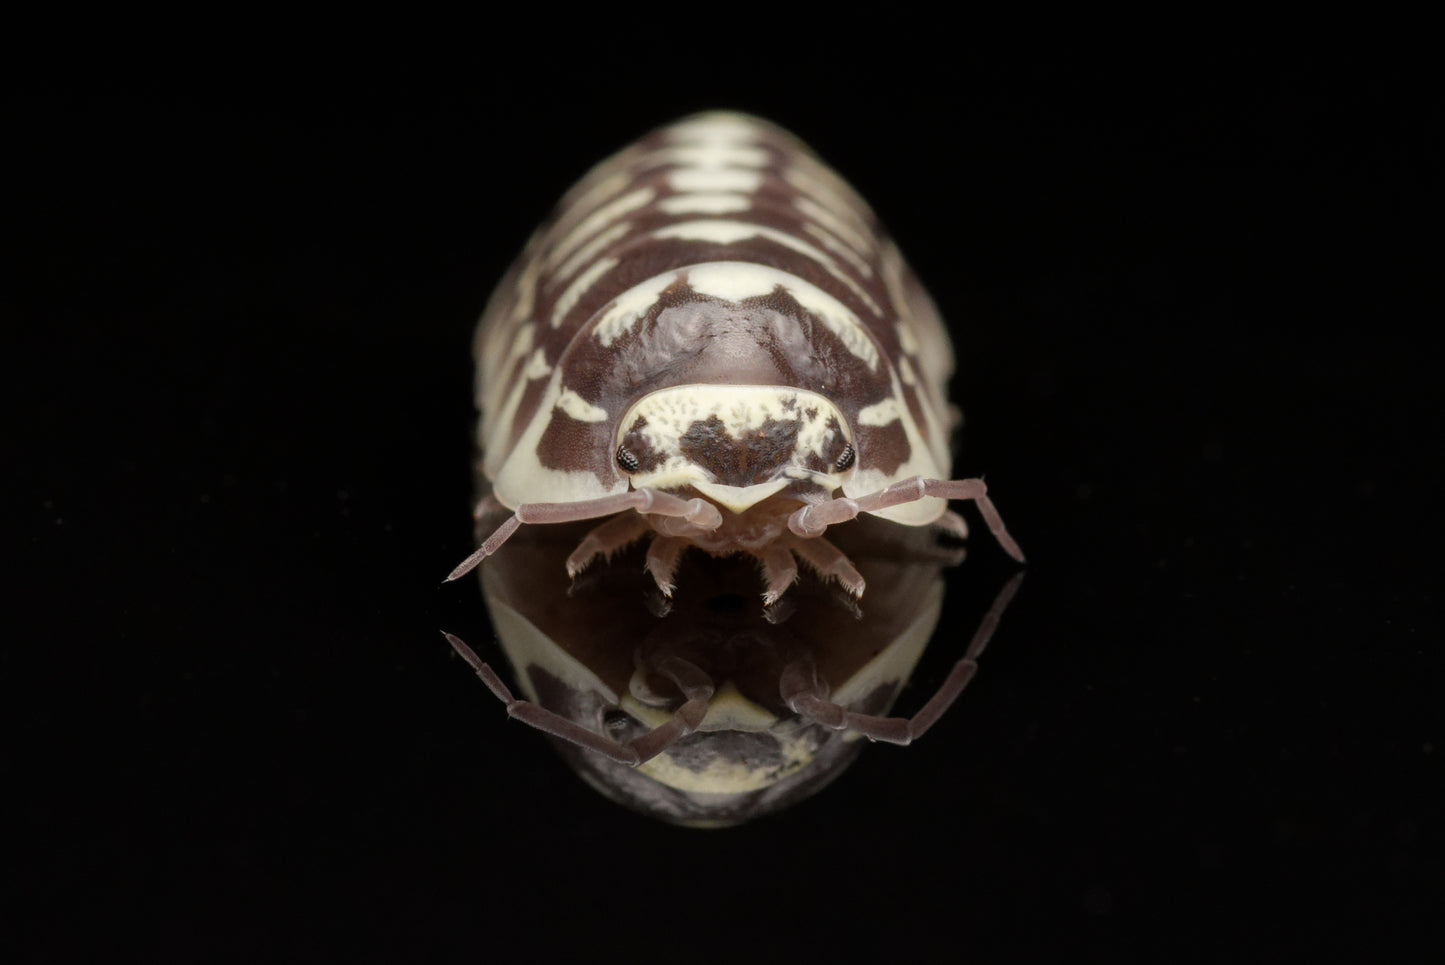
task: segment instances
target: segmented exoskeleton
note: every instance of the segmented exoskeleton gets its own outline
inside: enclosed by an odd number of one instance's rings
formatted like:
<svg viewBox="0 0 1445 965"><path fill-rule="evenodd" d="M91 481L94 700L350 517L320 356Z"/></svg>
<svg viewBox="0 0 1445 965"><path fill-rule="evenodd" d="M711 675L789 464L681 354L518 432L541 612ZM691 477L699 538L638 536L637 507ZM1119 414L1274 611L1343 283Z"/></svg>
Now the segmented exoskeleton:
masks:
<svg viewBox="0 0 1445 965"><path fill-rule="evenodd" d="M607 518L587 534L565 565L574 574L596 559L650 534L646 566L663 592L670 595L680 554L691 545L715 555L750 553L763 565L766 603L775 602L797 576L796 558L860 596L865 583L853 564L822 535L828 527L866 512L909 526L937 524L962 537L967 529L947 500L973 500L1005 551L1022 560L979 479L950 480L950 411L943 391L954 366L951 346L934 306L864 202L795 138L774 126L742 114L699 115L651 134L598 166L567 194L495 292L475 336L482 472L493 488L476 510L479 522L510 509L512 513L448 579L459 577L497 549L521 524Z"/></svg>

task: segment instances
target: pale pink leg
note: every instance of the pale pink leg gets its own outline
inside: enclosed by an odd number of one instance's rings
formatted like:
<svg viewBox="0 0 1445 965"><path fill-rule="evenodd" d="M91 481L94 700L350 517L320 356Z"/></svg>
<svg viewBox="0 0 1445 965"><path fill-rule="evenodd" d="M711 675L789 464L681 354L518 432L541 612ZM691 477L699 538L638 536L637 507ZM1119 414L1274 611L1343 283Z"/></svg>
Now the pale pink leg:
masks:
<svg viewBox="0 0 1445 965"><path fill-rule="evenodd" d="M835 578L841 586L855 597L861 597L866 586L864 579L843 552L824 537L801 538L788 534L783 539L795 553L816 570L823 579Z"/></svg>
<svg viewBox="0 0 1445 965"><path fill-rule="evenodd" d="M452 634L443 633L454 650L468 663L491 692L506 705L508 715L550 735L594 751L622 764L634 767L652 758L700 725L715 689L711 678L698 667L678 657L663 657L655 671L676 683L687 700L667 722L626 744L618 744L530 701L517 699L497 674L462 641Z"/></svg>
<svg viewBox="0 0 1445 965"><path fill-rule="evenodd" d="M457 579L474 569L482 560L491 555L524 523L546 524L572 522L609 516L630 509L641 513L683 518L710 531L722 525L721 513L715 505L700 498L685 500L672 494L650 489L642 489L571 503L543 503L523 504L471 554L448 575L445 583Z"/></svg>
<svg viewBox="0 0 1445 965"><path fill-rule="evenodd" d="M952 500L971 500L975 502L994 536L1005 551L1017 561L1023 562L1024 557L1017 544L1008 533L1001 518L987 495L987 488L981 479L956 480L948 481L914 477L870 494L854 498L844 497L798 509L789 517L789 528L794 534L804 537L817 537L830 525L852 519L864 512L871 512L914 501L929 496Z"/></svg>
<svg viewBox="0 0 1445 965"><path fill-rule="evenodd" d="M690 544L686 539L658 535L650 544L647 553L645 565L647 572L651 574L659 589L665 597L670 598L675 587L673 579L681 554Z"/></svg>
<svg viewBox="0 0 1445 965"><path fill-rule="evenodd" d="M764 605L769 606L776 602L797 579L797 567L792 554L783 541L779 540L771 543L753 554L762 564L764 577L767 586L763 595Z"/></svg>
<svg viewBox="0 0 1445 965"><path fill-rule="evenodd" d="M569 577L574 577L585 569L599 555L609 556L643 536L651 528L645 516L634 513L623 513L603 523L589 531L566 561L566 565Z"/></svg>
<svg viewBox="0 0 1445 965"><path fill-rule="evenodd" d="M961 694L978 669L977 662L995 631L1001 618L1023 579L1024 573L1019 571L1002 589L982 621L964 655L956 664L943 684L930 700L912 718L888 717L855 713L829 700L826 684L818 678L816 668L811 659L794 661L785 668L780 683L780 694L785 702L795 713L832 729L856 731L871 739L904 745L923 736Z"/></svg>

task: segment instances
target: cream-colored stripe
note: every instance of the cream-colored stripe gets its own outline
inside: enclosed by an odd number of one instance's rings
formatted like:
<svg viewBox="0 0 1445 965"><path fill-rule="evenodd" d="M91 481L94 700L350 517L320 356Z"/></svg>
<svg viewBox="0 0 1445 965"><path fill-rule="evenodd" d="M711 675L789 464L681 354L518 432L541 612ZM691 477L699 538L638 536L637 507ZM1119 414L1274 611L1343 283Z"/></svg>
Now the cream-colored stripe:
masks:
<svg viewBox="0 0 1445 965"><path fill-rule="evenodd" d="M865 407L859 410L857 420L860 425L878 427L887 425L901 418L901 409L896 399L890 397L870 406Z"/></svg>
<svg viewBox="0 0 1445 965"><path fill-rule="evenodd" d="M755 237L760 237L784 246L814 261L847 287L876 315L881 316L881 309L853 278L846 273L834 259L818 248L794 236L770 227L739 221L706 219L679 223L653 232L649 238L691 240L729 245Z"/></svg>
<svg viewBox="0 0 1445 965"><path fill-rule="evenodd" d="M633 181L628 170L620 170L602 178L574 199L571 191L561 204L562 216L549 232L552 237L561 238L570 234L579 223L591 213L622 193ZM598 168L610 167L613 162L608 160Z"/></svg>
<svg viewBox="0 0 1445 965"><path fill-rule="evenodd" d="M576 392L570 388L564 388L557 400L556 407L575 419L585 422L597 422L604 421L608 415L607 411L585 400Z"/></svg>
<svg viewBox="0 0 1445 965"><path fill-rule="evenodd" d="M648 155L638 164L638 168L643 170L661 166L674 166L688 168L761 168L767 166L771 158L770 154L762 147L726 142L707 142L663 148Z"/></svg>
<svg viewBox="0 0 1445 965"><path fill-rule="evenodd" d="M551 373L552 367L546 360L544 351L539 348L533 352L523 373L524 377L529 380L539 379L545 377Z"/></svg>
<svg viewBox="0 0 1445 965"><path fill-rule="evenodd" d="M628 234L632 227L630 222L622 222L598 235L580 249L549 278L547 287L551 289L567 280L583 266L594 258L604 249Z"/></svg>
<svg viewBox="0 0 1445 965"><path fill-rule="evenodd" d="M650 203L655 196L655 191L649 188L643 188L624 195L596 210L553 246L546 259L546 266L550 269L563 262L582 243L612 222Z"/></svg>
<svg viewBox="0 0 1445 965"><path fill-rule="evenodd" d="M761 140L765 132L760 124L745 115L729 112L710 112L680 122L667 129L666 134L671 141L685 143L716 143L749 144Z"/></svg>
<svg viewBox="0 0 1445 965"><path fill-rule="evenodd" d="M598 280L618 264L618 259L610 257L597 260L573 282L556 301L550 322L553 328L560 327L564 318Z"/></svg>
<svg viewBox="0 0 1445 965"><path fill-rule="evenodd" d="M874 248L865 235L846 223L830 210L807 197L799 196L794 201L795 207L809 219L824 228L853 249L860 258L866 258L874 253Z"/></svg>
<svg viewBox="0 0 1445 965"><path fill-rule="evenodd" d="M868 278L872 277L873 273L872 267L860 256L856 252L820 226L812 222L803 222L803 230L817 239L824 247L848 261L863 277Z"/></svg>
<svg viewBox="0 0 1445 965"><path fill-rule="evenodd" d="M733 168L682 168L669 173L668 182L674 191L704 193L727 192L737 192L752 193L757 191L762 182L762 175L756 171Z"/></svg>
<svg viewBox="0 0 1445 965"><path fill-rule="evenodd" d="M746 210L751 207L751 199L745 195L726 193L700 193L671 196L658 202L657 207L666 214L672 215L698 213L717 215L733 213Z"/></svg>
<svg viewBox="0 0 1445 965"><path fill-rule="evenodd" d="M668 272L644 281L618 296L605 310L593 329L593 336L605 347L610 347L616 338L633 327L657 301L663 291L677 279L676 272Z"/></svg>

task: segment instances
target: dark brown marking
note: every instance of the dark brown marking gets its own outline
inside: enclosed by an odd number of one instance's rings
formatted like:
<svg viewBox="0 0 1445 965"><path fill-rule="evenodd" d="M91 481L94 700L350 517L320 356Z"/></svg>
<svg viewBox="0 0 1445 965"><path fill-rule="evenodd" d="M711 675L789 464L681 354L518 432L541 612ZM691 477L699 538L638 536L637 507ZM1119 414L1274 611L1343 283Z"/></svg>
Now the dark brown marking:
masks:
<svg viewBox="0 0 1445 965"><path fill-rule="evenodd" d="M791 461L802 425L799 421L766 419L760 427L739 439L730 434L720 418L713 414L707 420L694 422L680 439L680 451L687 459L711 472L720 484L742 487L770 481L777 469Z"/></svg>
<svg viewBox="0 0 1445 965"><path fill-rule="evenodd" d="M585 422L575 418L558 408L554 408L550 414L547 424L537 445L537 456L540 463L548 468L571 472L581 471L592 472L606 485L610 485L621 474L614 461L615 449L610 446L598 449L596 426L600 424L611 425L610 419L600 423Z"/></svg>
<svg viewBox="0 0 1445 965"><path fill-rule="evenodd" d="M911 456L911 446L900 420L895 420L883 426L855 426L859 465L863 468L880 471L889 476L894 475L898 469Z"/></svg>

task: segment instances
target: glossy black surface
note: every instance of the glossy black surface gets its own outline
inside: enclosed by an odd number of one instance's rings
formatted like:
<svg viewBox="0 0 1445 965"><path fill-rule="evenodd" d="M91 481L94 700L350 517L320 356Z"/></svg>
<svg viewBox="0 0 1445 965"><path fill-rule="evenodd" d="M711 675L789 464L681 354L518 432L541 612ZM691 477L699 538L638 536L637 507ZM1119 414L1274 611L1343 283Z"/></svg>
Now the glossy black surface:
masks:
<svg viewBox="0 0 1445 965"><path fill-rule="evenodd" d="M11 616L2 656L10 838L3 892L16 961L71 961L120 945L156 962L494 957L515 938L542 950L583 937L648 959L884 961L901 952L1050 960L1285 960L1308 953L1399 962L1438 945L1445 878L1442 779L1438 359L1415 329L1437 327L1440 111L1407 61L1383 68L1365 57L1169 57L1114 64L962 54L893 71L701 71L696 83L644 83L644 66L616 66L627 78L531 90L531 75L487 65L435 87L385 76L269 85L251 74L62 93L21 86L5 101L17 248L3 295L12 429L6 464ZM871 747L833 787L784 814L727 832L686 832L611 805L578 780L537 734L505 717L437 631L460 632L494 662L476 584L439 585L471 544L471 329L492 286L546 209L585 168L654 125L716 105L752 110L795 130L870 199L952 324L961 361L952 392L969 417L958 473L982 475L1029 559L1029 575L965 697L916 747ZM942 625L963 640L1012 566L986 537L952 578ZM920 701L957 657L940 637L910 691Z"/></svg>

